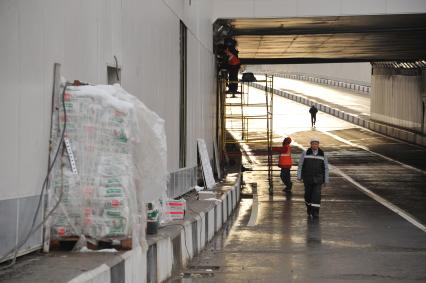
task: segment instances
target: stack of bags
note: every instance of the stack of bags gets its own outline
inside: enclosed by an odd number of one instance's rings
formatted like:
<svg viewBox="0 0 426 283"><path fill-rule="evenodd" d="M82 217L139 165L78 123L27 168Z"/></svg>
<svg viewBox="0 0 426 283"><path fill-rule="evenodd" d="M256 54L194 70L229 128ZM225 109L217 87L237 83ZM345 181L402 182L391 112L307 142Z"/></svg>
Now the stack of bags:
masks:
<svg viewBox="0 0 426 283"><path fill-rule="evenodd" d="M139 178L134 159L135 147L140 143L142 134L139 128L135 105L122 95L123 90L117 86L75 86L67 88L65 95L65 103L67 120L65 133L70 142L77 169L77 174L72 172L67 152L56 164L51 177L51 189L52 193L49 202L52 207L62 192L62 201L52 218L51 229L53 238L58 238L84 235L94 239L119 238L131 237L133 216L138 214L137 193L136 184ZM63 130L64 114L62 110L57 113L58 122L56 126L56 132ZM65 165L62 169L61 162Z"/></svg>

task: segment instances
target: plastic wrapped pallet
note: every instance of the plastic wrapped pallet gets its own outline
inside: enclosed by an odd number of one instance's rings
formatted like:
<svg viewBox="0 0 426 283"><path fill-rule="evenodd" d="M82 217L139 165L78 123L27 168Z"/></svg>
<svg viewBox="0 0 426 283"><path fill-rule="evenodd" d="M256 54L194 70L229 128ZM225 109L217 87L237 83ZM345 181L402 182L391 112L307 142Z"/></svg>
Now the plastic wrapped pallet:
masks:
<svg viewBox="0 0 426 283"><path fill-rule="evenodd" d="M76 167L73 172L69 157L66 151L56 163L51 176L49 204L52 208L60 197L61 201L52 218L51 225L51 238L58 239L66 237L83 235L89 238L99 240L132 238L143 239L144 223L144 208L146 203L159 198L166 191L166 141L163 120L135 97L127 93L118 85L100 85L96 86L68 86L64 95L65 114L61 106L61 96L55 101L58 111L54 115L54 148L58 147L66 113L65 137L69 140ZM133 247L140 242L133 240Z"/></svg>

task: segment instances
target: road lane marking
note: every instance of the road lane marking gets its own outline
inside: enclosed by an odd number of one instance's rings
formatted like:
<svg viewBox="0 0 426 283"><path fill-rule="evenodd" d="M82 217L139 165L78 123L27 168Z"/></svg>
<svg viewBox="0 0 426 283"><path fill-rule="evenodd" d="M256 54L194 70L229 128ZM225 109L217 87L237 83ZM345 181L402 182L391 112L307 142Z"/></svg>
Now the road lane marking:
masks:
<svg viewBox="0 0 426 283"><path fill-rule="evenodd" d="M324 134L334 138L335 139L344 143L352 146L366 151L372 154L383 158L389 161L396 163L401 166L407 169L413 170L419 173L424 174L426 175L426 171L423 170L409 165L393 159L376 152L372 151L366 147L364 146L359 145L352 142L336 135L328 132L326 131L320 130L318 130Z"/></svg>
<svg viewBox="0 0 426 283"><path fill-rule="evenodd" d="M404 210L398 207L382 197L376 194L359 183L335 166L334 166L329 163L330 171L338 174L344 178L351 183L355 185L357 189L364 193L381 204L397 214L424 232L426 232L426 227L418 220L413 216ZM307 148L293 141L293 144L303 150L306 150ZM334 136L336 135L330 134ZM417 170L417 168L413 168ZM336 136L336 137L341 138L337 136Z"/></svg>
<svg viewBox="0 0 426 283"><path fill-rule="evenodd" d="M353 184L357 187L357 189L361 191L381 204L397 214L408 221L412 224L420 229L424 232L426 232L426 227L421 223L413 216L404 210L400 208L388 201L382 197L376 194L359 183L343 172L338 168L334 166L330 165L331 169L336 173L340 175L348 181Z"/></svg>

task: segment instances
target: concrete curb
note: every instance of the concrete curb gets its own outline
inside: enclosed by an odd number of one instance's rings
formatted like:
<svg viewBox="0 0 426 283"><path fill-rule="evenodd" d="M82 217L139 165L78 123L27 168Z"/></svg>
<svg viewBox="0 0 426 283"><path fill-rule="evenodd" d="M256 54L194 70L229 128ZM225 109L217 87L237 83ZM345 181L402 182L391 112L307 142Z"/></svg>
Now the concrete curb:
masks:
<svg viewBox="0 0 426 283"><path fill-rule="evenodd" d="M280 96L308 106L315 105L318 109L318 110L326 113L354 124L371 130L385 135L391 137L411 143L423 146L426 146L426 136L413 132L399 128L373 121L364 119L364 118L358 116L329 106L301 96L289 93L285 91L274 89L273 93ZM259 89L264 89L264 86L259 85L255 83L248 83L252 86Z"/></svg>
<svg viewBox="0 0 426 283"><path fill-rule="evenodd" d="M306 74L292 73L273 73L274 76L284 78L301 80L310 82L318 84L328 85L330 86L342 88L354 91L365 94L371 94L371 86L355 82L345 81L335 79L331 78L321 77L317 77L310 75ZM261 72L256 74L261 75Z"/></svg>
<svg viewBox="0 0 426 283"><path fill-rule="evenodd" d="M83 273L71 280L70 283L124 283L163 282L172 276L172 272L182 269L194 256L198 254L222 227L227 221L238 204L240 199L240 193L241 175L239 173L233 186L224 186L219 189L222 193L221 198L214 200L204 200L203 207L208 207L203 211L195 212L195 214L180 222L173 222L165 227L159 234L152 238L148 239L148 249L140 247L124 253L120 255L120 259L113 262L105 263L96 268Z"/></svg>

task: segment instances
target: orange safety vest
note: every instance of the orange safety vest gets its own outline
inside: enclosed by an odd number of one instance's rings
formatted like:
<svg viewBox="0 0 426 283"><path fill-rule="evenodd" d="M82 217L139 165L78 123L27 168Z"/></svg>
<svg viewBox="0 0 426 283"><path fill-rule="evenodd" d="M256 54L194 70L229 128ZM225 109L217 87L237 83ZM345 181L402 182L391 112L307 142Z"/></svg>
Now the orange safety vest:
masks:
<svg viewBox="0 0 426 283"><path fill-rule="evenodd" d="M288 149L287 153L282 153L279 155L278 166L278 167L283 168L290 169L292 165L291 149L290 145L288 145Z"/></svg>
<svg viewBox="0 0 426 283"><path fill-rule="evenodd" d="M228 61L230 65L236 65L240 64L240 60L239 59L236 55L232 54L233 55L229 56Z"/></svg>

